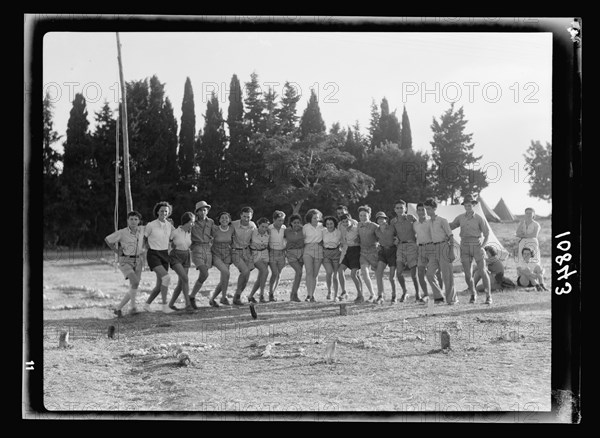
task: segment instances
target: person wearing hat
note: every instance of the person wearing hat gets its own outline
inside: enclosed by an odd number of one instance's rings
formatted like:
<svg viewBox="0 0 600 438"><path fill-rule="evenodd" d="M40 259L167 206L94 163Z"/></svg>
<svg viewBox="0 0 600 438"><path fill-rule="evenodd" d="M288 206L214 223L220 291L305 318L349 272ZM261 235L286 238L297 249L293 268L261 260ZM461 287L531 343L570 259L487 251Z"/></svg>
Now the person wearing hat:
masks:
<svg viewBox="0 0 600 438"><path fill-rule="evenodd" d="M406 213L407 209L406 201L398 200L395 204L394 209L396 216L389 222L396 229L397 258L396 262L397 270L397 277L403 292L399 302L404 302L407 294L407 289L404 278L403 272L406 265L409 269L415 290L415 301L421 301L417 276L418 252L416 240L416 235L413 226L417 219L414 215Z"/></svg>
<svg viewBox="0 0 600 438"><path fill-rule="evenodd" d="M196 309L195 297L202 287L208 276L208 271L212 266L212 256L211 247L213 239L213 229L215 225L214 221L207 216L211 206L204 201L198 201L195 207L196 220L194 225L191 230L191 237L192 243L191 247L192 255L192 261L196 268L199 272L199 276L194 285L190 296L190 300L192 308Z"/></svg>
<svg viewBox="0 0 600 438"><path fill-rule="evenodd" d="M394 241L396 234L395 228L389 224L389 219L385 212L381 211L376 214L376 222L378 226L376 230L376 235L380 244L378 254L378 266L375 274L377 282L378 296L375 302L379 304L383 304L383 293L384 289L383 282L383 275L387 265L390 269L389 276L392 292L391 303L396 303L396 288L395 284L396 266L396 256L397 248Z"/></svg>
<svg viewBox="0 0 600 438"><path fill-rule="evenodd" d="M485 253L484 248L487 244L489 236L489 228L484 218L474 211L473 206L479 202L470 195L466 195L463 200L462 204L465 209L465 213L459 215L448 225L453 229L460 227L460 236L461 240L460 249L460 255L466 281L468 288L471 293L470 303L475 303L477 298L477 293L472 276L472 262L475 260L479 274L483 282L485 292L487 296L486 300L486 304L492 304L492 299L490 285L490 280L486 270L485 261Z"/></svg>

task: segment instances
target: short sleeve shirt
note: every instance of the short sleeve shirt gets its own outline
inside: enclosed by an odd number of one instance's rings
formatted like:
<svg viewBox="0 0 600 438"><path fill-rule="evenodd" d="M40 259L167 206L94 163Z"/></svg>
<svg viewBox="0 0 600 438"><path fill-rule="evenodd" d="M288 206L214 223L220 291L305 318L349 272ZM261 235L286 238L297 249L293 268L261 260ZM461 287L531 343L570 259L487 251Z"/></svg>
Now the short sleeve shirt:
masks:
<svg viewBox="0 0 600 438"><path fill-rule="evenodd" d="M434 218L430 219L431 231L432 242L435 243L446 241L448 237L453 235L452 231L449 226L447 219L437 216Z"/></svg>
<svg viewBox="0 0 600 438"><path fill-rule="evenodd" d="M212 231L215 224L213 219L207 217L203 220L197 220L192 228L191 233L191 237L193 245L202 244L211 244Z"/></svg>
<svg viewBox="0 0 600 438"><path fill-rule="evenodd" d="M376 235L378 239L380 244L385 247L390 247L394 245L394 238L396 234L396 228L390 224L384 224L379 226L376 230Z"/></svg>
<svg viewBox="0 0 600 438"><path fill-rule="evenodd" d="M396 233L398 238L401 242L416 242L415 232L413 227L413 223L417 220L415 216L410 214L406 214L399 217L395 217L391 220L390 224L396 229Z"/></svg>
<svg viewBox="0 0 600 438"><path fill-rule="evenodd" d="M269 245L270 249L277 250L281 250L285 249L286 245L285 238L285 234L286 226L283 224L279 230L276 229L273 224L269 224Z"/></svg>
<svg viewBox="0 0 600 438"><path fill-rule="evenodd" d="M285 230L284 234L286 241L286 249L304 249L304 237L303 230L295 231L290 227Z"/></svg>
<svg viewBox="0 0 600 438"><path fill-rule="evenodd" d="M369 220L368 222L359 222L357 226L358 230L360 244L361 248L365 249L369 249L377 247L377 237L375 232L378 227L379 226Z"/></svg>
<svg viewBox="0 0 600 438"><path fill-rule="evenodd" d="M418 218L413 224L413 228L415 232L417 243L421 245L433 242L432 241L431 230L431 222L429 218L426 218L422 223Z"/></svg>
<svg viewBox="0 0 600 438"><path fill-rule="evenodd" d="M336 248L340 245L341 241L341 233L339 229L335 229L331 233L325 226L323 229L323 244L324 248L332 249Z"/></svg>
<svg viewBox="0 0 600 438"><path fill-rule="evenodd" d="M312 224L303 224L304 242L305 244L318 243L322 242L323 237L322 233L323 227L322 223L318 223L317 227L313 227Z"/></svg>
<svg viewBox="0 0 600 438"><path fill-rule="evenodd" d="M112 244L119 243L121 246L123 251L123 255L132 256L139 255L143 250L143 244L144 226L138 226L136 233L132 233L129 227L118 230L106 237L106 241Z"/></svg>
<svg viewBox="0 0 600 438"><path fill-rule="evenodd" d="M453 227L460 226L460 233L461 241L464 239L479 239L483 233L484 237L489 235L489 228L483 218L478 213L474 213L469 217L465 212L456 217L450 225Z"/></svg>
<svg viewBox="0 0 600 438"><path fill-rule="evenodd" d="M358 231L358 222L353 219L349 219L350 227L346 227L340 223L340 228L342 244L348 246L359 246L360 241Z"/></svg>
<svg viewBox="0 0 600 438"><path fill-rule="evenodd" d="M177 227L179 228L173 230L171 234L170 239L173 243L175 245L175 249L180 250L188 250L191 245L191 232L185 232L181 227Z"/></svg>
<svg viewBox="0 0 600 438"><path fill-rule="evenodd" d="M221 230L220 227L215 225L213 227L212 234L214 238L213 243L231 243L234 230L231 224L226 231Z"/></svg>
<svg viewBox="0 0 600 438"><path fill-rule="evenodd" d="M261 235L258 229L254 229L252 233L251 242L250 247L256 250L260 250L267 249L269 244L270 234L268 231Z"/></svg>
<svg viewBox="0 0 600 438"><path fill-rule="evenodd" d="M257 228L256 224L251 220L247 226L242 226L240 219L232 222L231 226L234 230L233 237L233 248L240 249L247 248L250 244L251 240L253 231Z"/></svg>
<svg viewBox="0 0 600 438"><path fill-rule="evenodd" d="M153 250L168 250L171 232L174 230L174 226L168 221L163 222L157 219L152 221L145 226L144 234L147 238L149 247Z"/></svg>

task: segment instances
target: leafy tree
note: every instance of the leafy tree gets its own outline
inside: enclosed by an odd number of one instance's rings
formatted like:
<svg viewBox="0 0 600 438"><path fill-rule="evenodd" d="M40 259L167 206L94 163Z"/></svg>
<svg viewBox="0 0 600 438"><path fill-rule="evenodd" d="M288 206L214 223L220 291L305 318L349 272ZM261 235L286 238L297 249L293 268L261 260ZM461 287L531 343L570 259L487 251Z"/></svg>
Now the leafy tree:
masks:
<svg viewBox="0 0 600 438"><path fill-rule="evenodd" d="M384 141L398 145L401 138L400 124L394 112L390 114L388 100L384 97L382 100L380 107L380 111L378 125L376 132L373 148L378 148Z"/></svg>
<svg viewBox="0 0 600 438"><path fill-rule="evenodd" d="M472 134L465 134L464 132L467 122L465 118L463 108L455 111L453 102L450 108L442 115L439 122L434 118L431 127L433 131L432 152L434 176L434 192L440 200L451 202L462 194L472 193L477 194L488 185L483 172L475 168L477 163L481 158L473 155Z"/></svg>
<svg viewBox="0 0 600 438"><path fill-rule="evenodd" d="M277 117L278 109L278 105L276 101L278 96L272 87L269 87L268 91L264 95L264 110L263 117L261 123L261 127L260 131L265 133L268 137L269 136L273 135L280 131L279 122Z"/></svg>
<svg viewBox="0 0 600 438"><path fill-rule="evenodd" d="M369 145L368 152L373 151L377 145L378 145L382 142L383 138L380 128L380 119L381 117L379 109L376 104L374 100L372 100L371 107L370 124L368 130L368 139Z"/></svg>
<svg viewBox="0 0 600 438"><path fill-rule="evenodd" d="M246 97L244 101L246 107L246 111L244 115L244 119L247 130L249 136L255 133L261 132L263 116L263 112L265 108L265 103L262 95L262 91L258 82L258 76L256 72L251 73L251 80L245 84L246 92Z"/></svg>
<svg viewBox="0 0 600 438"><path fill-rule="evenodd" d="M349 166L356 160L353 156L337 148L340 138L331 134L317 133L319 134L309 134L305 140L298 141L282 136L265 138L265 164L274 185L266 190L265 197L279 203L288 203L292 208L292 213L299 213L303 205L307 201L324 203L324 201L330 205L337 203L349 203L354 202L366 196L369 191L373 189L374 180L369 176Z"/></svg>
<svg viewBox="0 0 600 438"><path fill-rule="evenodd" d="M311 91L311 95L309 101L300 121L300 139L303 140L307 139L310 134L320 134L325 132L326 127L322 117L318 103L317 97L313 89Z"/></svg>
<svg viewBox="0 0 600 438"><path fill-rule="evenodd" d="M529 195L547 201L551 201L552 197L552 144L547 142L545 148L540 141L532 140L524 156L527 167L527 171L529 176L529 182L530 186Z"/></svg>
<svg viewBox="0 0 600 438"><path fill-rule="evenodd" d="M43 100L43 153L42 157L43 173L43 186L44 240L46 245L55 246L59 238L58 229L58 212L60 211L59 192L59 166L62 165L61 158L61 154L52 146L62 137L54 130L53 115L53 105L47 92Z"/></svg>

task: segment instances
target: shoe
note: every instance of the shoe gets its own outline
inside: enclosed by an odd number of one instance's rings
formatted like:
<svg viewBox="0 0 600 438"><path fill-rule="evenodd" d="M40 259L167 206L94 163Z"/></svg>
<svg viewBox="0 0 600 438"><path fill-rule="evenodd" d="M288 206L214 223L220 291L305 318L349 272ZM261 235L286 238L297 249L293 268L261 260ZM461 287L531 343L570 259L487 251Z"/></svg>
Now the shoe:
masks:
<svg viewBox="0 0 600 438"><path fill-rule="evenodd" d="M459 304L459 300L457 300L453 302L449 302L446 304L450 305L454 305Z"/></svg>
<svg viewBox="0 0 600 438"><path fill-rule="evenodd" d="M295 302L301 302L301 301L297 295L295 295L290 297L290 301Z"/></svg>
<svg viewBox="0 0 600 438"><path fill-rule="evenodd" d="M269 296L269 300L267 301L271 302L275 302L279 301L273 296L275 295L271 294Z"/></svg>
<svg viewBox="0 0 600 438"><path fill-rule="evenodd" d="M331 298L331 293L328 293L326 297L326 300L330 300Z"/></svg>
<svg viewBox="0 0 600 438"><path fill-rule="evenodd" d="M122 310L118 309L114 309L113 312L117 317L117 318L121 318L122 316Z"/></svg>
<svg viewBox="0 0 600 438"><path fill-rule="evenodd" d="M443 304L445 301L445 299L443 298L439 298L434 300L434 304Z"/></svg>
<svg viewBox="0 0 600 438"><path fill-rule="evenodd" d="M190 297L190 305L192 309L197 310L198 308L195 301L195 297Z"/></svg>
<svg viewBox="0 0 600 438"><path fill-rule="evenodd" d="M341 295L339 297L339 301L342 301L347 299L348 297L348 295L346 291L343 291Z"/></svg>
<svg viewBox="0 0 600 438"><path fill-rule="evenodd" d="M150 309L150 304L146 302L147 303L144 303L142 307L143 311L148 312L152 312L151 307Z"/></svg>
<svg viewBox="0 0 600 438"><path fill-rule="evenodd" d="M476 295L471 295L471 297L469 301L469 304L473 304L476 303L477 298Z"/></svg>
<svg viewBox="0 0 600 438"><path fill-rule="evenodd" d="M260 295L259 300L260 303L266 303L267 301L264 297L264 295Z"/></svg>
<svg viewBox="0 0 600 438"><path fill-rule="evenodd" d="M310 300L310 297L308 296L307 296L304 301L307 302L311 301Z"/></svg>
<svg viewBox="0 0 600 438"><path fill-rule="evenodd" d="M249 296L251 297L247 297L249 298L247 299L249 303L257 303L256 299L252 296Z"/></svg>
<svg viewBox="0 0 600 438"><path fill-rule="evenodd" d="M491 305L493 302L492 297L488 295L487 300L486 298L485 304Z"/></svg>
<svg viewBox="0 0 600 438"><path fill-rule="evenodd" d="M400 298L399 301L400 302L405 302L406 297L407 293L405 291Z"/></svg>
<svg viewBox="0 0 600 438"><path fill-rule="evenodd" d="M338 301L338 297L339 296L335 295L333 297L333 302L337 302Z"/></svg>
<svg viewBox="0 0 600 438"><path fill-rule="evenodd" d="M425 296L423 297L419 300L420 305L421 304L427 304L429 301L429 297L427 296Z"/></svg>
<svg viewBox="0 0 600 438"><path fill-rule="evenodd" d="M536 291L542 291L542 289L540 285L538 284L536 284L535 287Z"/></svg>
<svg viewBox="0 0 600 438"><path fill-rule="evenodd" d="M223 296L220 300L219 302L224 305L231 305L231 304L227 298L226 296Z"/></svg>
<svg viewBox="0 0 600 438"><path fill-rule="evenodd" d="M541 287L543 291L548 291L548 290L544 284L540 284Z"/></svg>
<svg viewBox="0 0 600 438"><path fill-rule="evenodd" d="M217 307L218 309L219 305L217 302L216 304L216 302L212 297L209 301L209 305L213 307Z"/></svg>
<svg viewBox="0 0 600 438"><path fill-rule="evenodd" d="M365 300L368 302L373 302L374 298L375 298L374 294L371 294L368 299Z"/></svg>
<svg viewBox="0 0 600 438"><path fill-rule="evenodd" d="M378 304L383 304L383 300L384 301L382 296L380 295L376 298L375 303Z"/></svg>
<svg viewBox="0 0 600 438"><path fill-rule="evenodd" d="M166 314L172 313L176 312L171 308L170 308L168 304L163 304L162 308L162 312Z"/></svg>
<svg viewBox="0 0 600 438"><path fill-rule="evenodd" d="M244 304L243 303L240 298L241 297L235 297L234 295L233 301L233 305L236 305L240 306Z"/></svg>
<svg viewBox="0 0 600 438"><path fill-rule="evenodd" d="M185 312L193 312L194 310L195 309L191 306L186 306L184 309Z"/></svg>
<svg viewBox="0 0 600 438"><path fill-rule="evenodd" d="M130 306L129 314L131 315L135 315L139 313L140 313L138 308L134 306L132 306L131 308Z"/></svg>
<svg viewBox="0 0 600 438"><path fill-rule="evenodd" d="M354 303L358 304L366 302L365 301L365 300L363 296L358 296L354 301Z"/></svg>
<svg viewBox="0 0 600 438"><path fill-rule="evenodd" d="M393 294L391 298L391 304L393 304L397 303L397 299L395 294Z"/></svg>
<svg viewBox="0 0 600 438"><path fill-rule="evenodd" d="M176 311L180 310L180 309L173 305L169 305L168 307L174 311Z"/></svg>

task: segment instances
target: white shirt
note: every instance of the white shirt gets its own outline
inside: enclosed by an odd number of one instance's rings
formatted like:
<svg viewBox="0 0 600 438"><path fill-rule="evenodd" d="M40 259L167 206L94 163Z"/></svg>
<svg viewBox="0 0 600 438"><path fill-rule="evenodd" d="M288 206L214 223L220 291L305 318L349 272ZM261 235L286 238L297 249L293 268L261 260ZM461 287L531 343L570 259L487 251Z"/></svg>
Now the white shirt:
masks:
<svg viewBox="0 0 600 438"><path fill-rule="evenodd" d="M341 242L341 231L335 228L333 232L329 232L325 226L323 229L323 239L322 237L324 247L332 249L338 247Z"/></svg>
<svg viewBox="0 0 600 438"><path fill-rule="evenodd" d="M431 227L430 219L428 217L421 223L419 219L413 223L413 228L415 232L417 240L417 244L424 244L432 242Z"/></svg>
<svg viewBox="0 0 600 438"><path fill-rule="evenodd" d="M186 232L180 227L173 230L171 234L170 239L174 244L176 250L189 250L192 242L191 239L191 232Z"/></svg>
<svg viewBox="0 0 600 438"><path fill-rule="evenodd" d="M322 242L323 238L323 232L322 234L323 227L322 223L318 223L317 227L313 227L312 224L308 223L303 225L304 242L306 246L306 244L317 243Z"/></svg>
<svg viewBox="0 0 600 438"><path fill-rule="evenodd" d="M162 222L157 219L152 221L146 225L144 234L147 238L149 247L154 250L169 250L169 242L171 233L174 229L173 225L168 221Z"/></svg>
<svg viewBox="0 0 600 438"><path fill-rule="evenodd" d="M269 245L270 249L277 250L283 250L286 246L286 242L284 236L284 234L286 227L283 223L279 231L275 228L273 224L270 224L268 228L269 230Z"/></svg>
<svg viewBox="0 0 600 438"><path fill-rule="evenodd" d="M251 241L250 245L252 249L259 250L267 249L269 243L270 235L269 231L264 234L260 234L259 229L254 229L252 233Z"/></svg>

